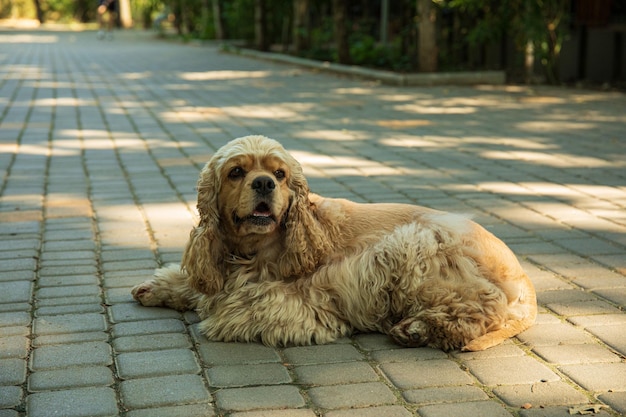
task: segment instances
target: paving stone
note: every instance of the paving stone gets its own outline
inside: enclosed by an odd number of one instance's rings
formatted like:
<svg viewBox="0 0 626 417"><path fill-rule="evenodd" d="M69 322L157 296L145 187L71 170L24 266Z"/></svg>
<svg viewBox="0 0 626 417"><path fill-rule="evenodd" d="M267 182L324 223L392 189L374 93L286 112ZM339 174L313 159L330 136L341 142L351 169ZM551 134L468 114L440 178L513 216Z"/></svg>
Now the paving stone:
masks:
<svg viewBox="0 0 626 417"><path fill-rule="evenodd" d="M97 285L99 284L97 275L86 275L64 276L60 276L56 275L54 276L40 276L37 282L39 287L54 287L63 286L86 285Z"/></svg>
<svg viewBox="0 0 626 417"><path fill-rule="evenodd" d="M577 289L558 289L560 290L544 291L537 294L538 302L543 305L554 304L561 304L565 305L573 303L588 301L596 301L597 299L593 294Z"/></svg>
<svg viewBox="0 0 626 417"><path fill-rule="evenodd" d="M354 339L357 343L360 349L368 351L376 350L389 349L398 349L399 346L394 342L393 342L389 336L377 333L368 333L366 334L359 334L354 337Z"/></svg>
<svg viewBox="0 0 626 417"><path fill-rule="evenodd" d="M191 404L187 405L167 407L163 407L144 409L132 410L126 414L129 417L178 417L182 416L187 417L212 417L216 415L213 408L210 404Z"/></svg>
<svg viewBox="0 0 626 417"><path fill-rule="evenodd" d="M99 417L118 416L117 400L113 389L106 387L94 387L92 388L84 388L36 393L31 394L27 398L27 414L31 417L49 417L53 416L72 417Z"/></svg>
<svg viewBox="0 0 626 417"><path fill-rule="evenodd" d="M130 409L140 409L148 407L152 407L182 405L198 403L204 403L211 400L211 396L206 389L202 380L199 375L172 375L161 377L134 379L122 381L120 385L120 392L124 406Z"/></svg>
<svg viewBox="0 0 626 417"><path fill-rule="evenodd" d="M181 333L165 333L163 334L158 334L134 336L120 337L113 340L112 345L116 352L133 352L142 351L161 350L179 348L190 348L191 344L187 336Z"/></svg>
<svg viewBox="0 0 626 417"><path fill-rule="evenodd" d="M58 261L63 261L72 260L72 262L82 259L93 261L95 257L95 254L93 250L73 250L71 251L61 251L63 252L55 251L44 251L42 254L42 263L53 260Z"/></svg>
<svg viewBox="0 0 626 417"><path fill-rule="evenodd" d="M108 366L112 364L112 354L110 346L106 343L102 342L88 342L84 343L76 343L57 345L52 345L39 347L34 350L31 357L31 369L35 371L47 369L63 368L73 366L79 366L96 365Z"/></svg>
<svg viewBox="0 0 626 417"><path fill-rule="evenodd" d="M75 297L92 296L99 296L101 292L100 286L94 285L69 285L71 286L45 287L41 288L36 291L36 296L38 299L55 298Z"/></svg>
<svg viewBox="0 0 626 417"><path fill-rule="evenodd" d="M486 385L509 385L532 384L539 382L544 382L557 381L561 378L548 368L534 359L525 356L523 357L509 357L501 358L497 361L491 360L472 360L465 363L471 373L475 375L482 384Z"/></svg>
<svg viewBox="0 0 626 417"><path fill-rule="evenodd" d="M81 265L75 265L63 264L65 265L49 266L43 267L39 269L39 274L42 276L53 276L82 275L94 275L98 273L97 268L95 264Z"/></svg>
<svg viewBox="0 0 626 417"><path fill-rule="evenodd" d="M521 410L519 414L523 417L571 417L572 413L569 411L575 407L568 406L559 406L557 407L533 408L525 410ZM608 417L611 415L605 411L601 409L599 412L591 414L595 417Z"/></svg>
<svg viewBox="0 0 626 417"><path fill-rule="evenodd" d="M597 344L584 345L576 344L574 345L540 346L533 348L533 351L548 362L556 364L576 364L602 362L619 362L621 358L608 350L604 347Z"/></svg>
<svg viewBox="0 0 626 417"><path fill-rule="evenodd" d="M478 401L474 402L470 402L449 404L444 404L430 405L419 408L418 411L419 415L423 417L447 417L451 416L460 417L474 417L478 416L499 417L511 417L512 415L502 406L494 402L482 401Z"/></svg>
<svg viewBox="0 0 626 417"><path fill-rule="evenodd" d="M116 356L117 369L120 378L126 379L176 374L195 374L200 372L200 368L191 350L187 349L170 349L145 352L138 352L122 353Z"/></svg>
<svg viewBox="0 0 626 417"><path fill-rule="evenodd" d="M476 401L487 400L489 398L485 392L478 387L466 385L460 386L438 387L427 387L414 390L408 390L403 392L403 396L408 402L422 405Z"/></svg>
<svg viewBox="0 0 626 417"><path fill-rule="evenodd" d="M33 341L33 346L38 347L48 345L54 345L84 342L98 342L96 341L108 342L109 338L108 334L104 332L82 332L78 333L55 334L36 337Z"/></svg>
<svg viewBox="0 0 626 417"><path fill-rule="evenodd" d="M554 382L542 382L529 385L515 385L499 386L494 389L494 393L508 405L512 407L519 408L525 404L531 404L535 407L539 407L561 405L584 404L588 402L588 398L567 384L561 381Z"/></svg>
<svg viewBox="0 0 626 417"><path fill-rule="evenodd" d="M618 391L626 391L626 378L623 377L626 375L626 363L597 363L593 364L567 365L559 367L560 370L585 389L591 391L607 391L611 390Z"/></svg>
<svg viewBox="0 0 626 417"><path fill-rule="evenodd" d="M103 264L103 272L118 271L131 271L139 269L155 269L158 265L155 260L151 259L141 259L137 260L128 260L105 262Z"/></svg>
<svg viewBox="0 0 626 417"><path fill-rule="evenodd" d="M571 317L567 320L576 325L581 326L587 328L592 326L609 325L622 325L626 324L626 314L605 314L601 315L579 316Z"/></svg>
<svg viewBox="0 0 626 417"><path fill-rule="evenodd" d="M112 306L109 310L109 314L113 323L128 322L143 320L154 320L172 318L180 319L181 315L178 311L172 309L151 307L150 309L142 306L137 303L124 303Z"/></svg>
<svg viewBox="0 0 626 417"><path fill-rule="evenodd" d="M23 392L20 386L0 386L0 407L3 408L15 407L19 405L23 397Z"/></svg>
<svg viewBox="0 0 626 417"><path fill-rule="evenodd" d="M591 326L586 329L588 331L608 345L626 357L626 324L622 324L620 325L615 325L611 326L607 325L603 326Z"/></svg>
<svg viewBox="0 0 626 417"><path fill-rule="evenodd" d="M517 346L506 342L483 351L471 352L456 351L452 352L452 355L457 358L462 360L485 359L490 359L497 360L498 358L509 357L515 357L524 356L525 352Z"/></svg>
<svg viewBox="0 0 626 417"><path fill-rule="evenodd" d="M89 313L85 314L72 314L48 316L44 316L35 318L33 332L38 335L49 335L69 333L103 331L107 330L107 326L104 315L95 313Z"/></svg>
<svg viewBox="0 0 626 417"><path fill-rule="evenodd" d="M413 414L405 408L400 406L380 406L378 407L372 407L348 410L335 410L324 414L325 417L411 417Z"/></svg>
<svg viewBox="0 0 626 417"><path fill-rule="evenodd" d="M206 364L213 365L237 365L281 362L281 358L274 349L258 344L232 343L212 342L208 342L199 346L198 350L201 358Z"/></svg>
<svg viewBox="0 0 626 417"><path fill-rule="evenodd" d="M448 357L446 353L440 350L428 348L406 348L402 349L397 349L373 351L369 354L375 361L383 363L388 362L405 362L417 360L444 359Z"/></svg>
<svg viewBox="0 0 626 417"><path fill-rule="evenodd" d="M19 303L14 303L0 304L0 313L8 312L12 312L29 311L31 308L31 304L28 302L17 302Z"/></svg>
<svg viewBox="0 0 626 417"><path fill-rule="evenodd" d="M353 346L344 344L331 344L327 345L309 346L286 348L283 352L287 361L291 364L296 365L353 361L363 360L363 357Z"/></svg>
<svg viewBox="0 0 626 417"><path fill-rule="evenodd" d="M599 300L593 300L591 301L586 301L574 302L565 304L561 303L553 303L547 304L547 307L554 311L556 313L563 316L570 317L568 316L585 315L612 314L619 313L618 309L606 302Z"/></svg>
<svg viewBox="0 0 626 417"><path fill-rule="evenodd" d="M571 327L564 323L557 324L537 324L517 336L522 342L530 346L540 346L566 344L577 344L594 343L593 339L587 335L581 330Z"/></svg>
<svg viewBox="0 0 626 417"><path fill-rule="evenodd" d="M0 362L0 385L19 385L26 381L26 361L21 359L2 359Z"/></svg>
<svg viewBox="0 0 626 417"><path fill-rule="evenodd" d="M457 364L449 360L425 360L427 361L387 363L383 363L380 367L383 372L395 386L401 389L421 388L431 386L459 385L472 384L472 379L468 374L459 368Z"/></svg>
<svg viewBox="0 0 626 417"><path fill-rule="evenodd" d="M5 327L22 326L26 326L30 324L31 318L29 312L16 312L10 311L12 312L8 312L0 313L0 328Z"/></svg>
<svg viewBox="0 0 626 417"><path fill-rule="evenodd" d="M32 281L28 280L21 281L16 281L0 282L0 304L7 303L11 302L12 303L23 301L28 302L31 298L33 289L33 285Z"/></svg>
<svg viewBox="0 0 626 417"><path fill-rule="evenodd" d="M316 417L316 414L312 410L302 409L288 409L278 410L274 409L274 410L249 411L237 412L230 414L231 417Z"/></svg>
<svg viewBox="0 0 626 417"><path fill-rule="evenodd" d="M36 317L57 315L61 315L81 313L104 313L104 307L99 304L78 304L74 305L67 305L44 307L38 308L35 315Z"/></svg>
<svg viewBox="0 0 626 417"><path fill-rule="evenodd" d="M313 385L330 385L378 381L379 377L370 365L365 362L349 362L347 363L340 363L300 366L295 367L293 371L296 375L298 384Z"/></svg>
<svg viewBox="0 0 626 417"><path fill-rule="evenodd" d="M57 298L37 299L36 304L38 308L41 308L57 306L90 305L94 304L99 305L103 302L99 294L91 294L93 295L79 296L74 297L74 296L62 298Z"/></svg>
<svg viewBox="0 0 626 417"><path fill-rule="evenodd" d="M19 415L17 411L11 410L0 410L0 417L18 417ZM0 386L0 393L2 389Z"/></svg>
<svg viewBox="0 0 626 417"><path fill-rule="evenodd" d="M315 405L322 408L328 409L365 407L390 404L394 404L397 400L391 390L385 384L378 382L368 382L370 383L351 384L330 386L316 387L309 389L308 393Z"/></svg>
<svg viewBox="0 0 626 417"><path fill-rule="evenodd" d="M28 391L33 392L95 386L111 386L114 382L113 374L109 368L104 366L82 366L78 367L71 367L63 369L45 370L32 373L28 381Z"/></svg>
<svg viewBox="0 0 626 417"><path fill-rule="evenodd" d="M236 411L242 411L260 409L285 408L299 408L305 406L305 401L296 387L289 385L280 385L278 386L266 386L239 388L223 389L216 392L215 395L216 406L221 409Z"/></svg>
<svg viewBox="0 0 626 417"><path fill-rule="evenodd" d="M34 275L33 270L19 270L15 270L5 271L0 271L0 282L14 281L33 280Z"/></svg>
<svg viewBox="0 0 626 417"><path fill-rule="evenodd" d="M180 320L174 319L163 319L161 320L148 320L136 322L129 322L119 323L112 326L112 333L114 337L118 337L142 335L149 335L163 333L181 333L185 332L185 325Z"/></svg>
<svg viewBox="0 0 626 417"><path fill-rule="evenodd" d="M594 290L594 294L595 293L604 298L612 302L621 307L622 311L626 306L626 284L622 283L620 288L600 289ZM626 267L624 271L626 274ZM623 279L626 280L626 278Z"/></svg>
<svg viewBox="0 0 626 417"><path fill-rule="evenodd" d="M30 343L30 339L26 336L18 335L12 336L6 335L0 330L2 337L0 337L0 359L17 358L23 358L27 357L29 351Z"/></svg>
<svg viewBox="0 0 626 417"><path fill-rule="evenodd" d="M621 415L626 415L626 392L622 391L623 392L609 392L602 394L598 397L604 403L609 405L612 409L617 411Z"/></svg>
<svg viewBox="0 0 626 417"><path fill-rule="evenodd" d="M207 370L207 377L211 387L240 387L258 385L270 385L292 383L291 378L286 368L280 364L273 363L267 364L226 365L218 366L214 366Z"/></svg>

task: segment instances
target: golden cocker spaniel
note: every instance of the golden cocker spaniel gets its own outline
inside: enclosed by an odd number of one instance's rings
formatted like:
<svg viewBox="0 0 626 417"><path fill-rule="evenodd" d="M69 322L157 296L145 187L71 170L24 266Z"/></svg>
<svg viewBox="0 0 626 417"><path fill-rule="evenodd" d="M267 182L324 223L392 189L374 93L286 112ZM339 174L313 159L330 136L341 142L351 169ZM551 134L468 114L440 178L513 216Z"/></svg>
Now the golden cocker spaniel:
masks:
<svg viewBox="0 0 626 417"><path fill-rule="evenodd" d="M195 309L201 319L200 329L211 341L258 341L271 346L300 345L329 342L357 331L387 333L398 343L408 346L426 346L444 349L482 350L498 344L531 326L536 316L536 295L532 284L509 248L491 233L465 217L407 204L359 204L341 199L324 198L310 192L300 164L276 141L262 136L247 136L232 141L218 150L201 172L198 184L199 224L191 232L180 266L174 265L156 270L154 278L134 287L131 294L144 306L165 306L184 311Z"/></svg>

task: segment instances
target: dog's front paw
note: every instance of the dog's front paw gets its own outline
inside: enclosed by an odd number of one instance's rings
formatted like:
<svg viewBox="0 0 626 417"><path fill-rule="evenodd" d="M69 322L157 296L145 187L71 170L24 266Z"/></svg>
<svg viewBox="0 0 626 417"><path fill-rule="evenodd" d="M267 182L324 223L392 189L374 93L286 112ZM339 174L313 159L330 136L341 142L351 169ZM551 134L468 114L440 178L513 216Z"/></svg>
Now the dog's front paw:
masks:
<svg viewBox="0 0 626 417"><path fill-rule="evenodd" d="M399 344L409 347L419 347L426 346L429 341L429 330L427 325L419 319L409 318L398 323L390 329L389 335Z"/></svg>
<svg viewBox="0 0 626 417"><path fill-rule="evenodd" d="M134 299L141 303L144 306L157 306L162 305L162 300L160 300L156 293L155 289L156 285L153 280L148 280L132 288L131 293Z"/></svg>

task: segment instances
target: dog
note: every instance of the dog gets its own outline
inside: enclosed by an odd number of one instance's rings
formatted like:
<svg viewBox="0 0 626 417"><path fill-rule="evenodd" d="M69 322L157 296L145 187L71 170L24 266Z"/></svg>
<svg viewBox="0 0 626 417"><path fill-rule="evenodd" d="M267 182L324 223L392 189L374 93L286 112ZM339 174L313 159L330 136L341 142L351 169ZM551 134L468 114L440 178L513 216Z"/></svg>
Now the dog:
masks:
<svg viewBox="0 0 626 417"><path fill-rule="evenodd" d="M246 136L229 142L217 151L201 171L197 185L199 222L193 229L179 265L172 265L156 270L154 277L132 289L132 296L144 306L164 306L182 311L195 310L200 317L199 330L211 340L230 342L259 342L271 346L323 344L357 332L382 332L403 346L472 351L484 350L520 333L534 324L537 308L534 287L512 252L504 243L482 227L466 217L409 204L360 204L343 199L325 198L310 192L300 164L277 141L261 136Z"/></svg>

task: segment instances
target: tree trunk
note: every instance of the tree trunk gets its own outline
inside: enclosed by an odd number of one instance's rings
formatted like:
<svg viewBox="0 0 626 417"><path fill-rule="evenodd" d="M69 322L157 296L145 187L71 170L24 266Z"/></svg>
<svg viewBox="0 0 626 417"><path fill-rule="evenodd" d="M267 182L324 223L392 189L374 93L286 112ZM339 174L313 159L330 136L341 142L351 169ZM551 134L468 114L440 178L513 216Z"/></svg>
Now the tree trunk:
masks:
<svg viewBox="0 0 626 417"><path fill-rule="evenodd" d="M213 20L214 18L215 33L216 39L222 40L227 38L226 26L224 22L222 0L212 0Z"/></svg>
<svg viewBox="0 0 626 417"><path fill-rule="evenodd" d="M294 14L293 30L294 48L294 52L297 54L309 48L310 32L309 10L310 0L293 0Z"/></svg>
<svg viewBox="0 0 626 417"><path fill-rule="evenodd" d="M130 2L129 0L118 0L119 12L119 17L121 24L123 28L132 28L133 24Z"/></svg>
<svg viewBox="0 0 626 417"><path fill-rule="evenodd" d="M45 23L45 18L42 7L41 6L41 0L34 0L34 3L36 11L37 19L41 24Z"/></svg>
<svg viewBox="0 0 626 417"><path fill-rule="evenodd" d="M349 64L351 60L350 57L350 51L348 38L347 15L347 0L332 0L333 10L333 20L334 34L337 50L338 62L342 64Z"/></svg>
<svg viewBox="0 0 626 417"><path fill-rule="evenodd" d="M436 27L436 10L433 6L432 0L417 0L418 29L418 63L420 72L433 72L437 71L438 55Z"/></svg>
<svg viewBox="0 0 626 417"><path fill-rule="evenodd" d="M266 28L266 17L265 0L255 0L254 4L255 8L255 42L257 49L261 51L265 51L269 50L269 45L267 37Z"/></svg>

